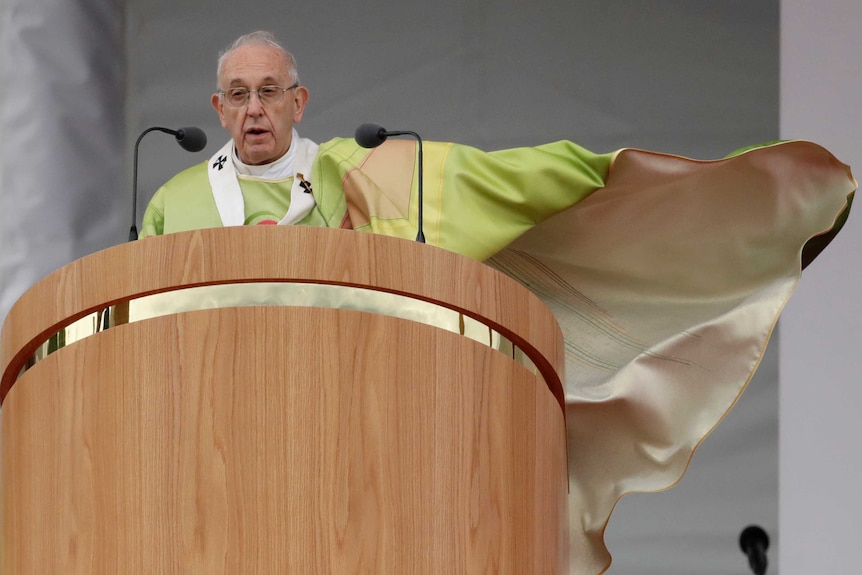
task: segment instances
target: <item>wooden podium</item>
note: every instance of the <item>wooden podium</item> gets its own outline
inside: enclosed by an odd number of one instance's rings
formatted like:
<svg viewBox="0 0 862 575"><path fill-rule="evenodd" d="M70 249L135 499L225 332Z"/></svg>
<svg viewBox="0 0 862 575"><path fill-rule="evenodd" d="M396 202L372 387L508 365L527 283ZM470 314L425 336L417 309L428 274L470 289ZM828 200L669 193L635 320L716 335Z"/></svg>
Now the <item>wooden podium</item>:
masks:
<svg viewBox="0 0 862 575"><path fill-rule="evenodd" d="M21 297L8 315L2 332L0 574L13 575L428 573L562 573L567 565L567 473L562 382L564 361L561 331L549 310L528 290L487 266L446 251L408 241L348 231L289 227L206 229L148 239L111 248L72 263L44 278Z"/></svg>

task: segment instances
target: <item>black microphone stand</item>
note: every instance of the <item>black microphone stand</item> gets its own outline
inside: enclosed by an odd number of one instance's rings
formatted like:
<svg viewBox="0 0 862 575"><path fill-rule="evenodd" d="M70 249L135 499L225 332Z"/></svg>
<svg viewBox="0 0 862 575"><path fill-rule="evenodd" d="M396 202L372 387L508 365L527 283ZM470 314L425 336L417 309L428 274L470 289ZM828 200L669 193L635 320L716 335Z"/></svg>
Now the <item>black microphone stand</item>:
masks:
<svg viewBox="0 0 862 575"><path fill-rule="evenodd" d="M742 551L748 558L750 568L755 575L765 575L767 570L768 560L767 562L766 551L769 547L769 538L767 533L760 527L756 525L750 525L741 532L739 539L739 544Z"/></svg>
<svg viewBox="0 0 862 575"><path fill-rule="evenodd" d="M416 242L425 243L424 228L424 204L423 181L423 143L421 138L416 132L410 131L388 131L377 124L362 124L356 131L355 140L360 146L367 148L373 148L378 146L384 142L388 137L393 136L409 135L415 138L418 143L418 220Z"/></svg>
<svg viewBox="0 0 862 575"><path fill-rule="evenodd" d="M150 132L155 131L159 131L173 135L181 146L188 151L195 152L203 150L206 145L207 139L205 133L198 128L192 127L182 128L178 130L174 130L162 127L150 127L142 132L137 139L134 148L133 179L132 218L132 224L130 229L128 241L136 241L138 238L138 232L136 224L137 192L138 168L138 153L139 145L143 137Z"/></svg>

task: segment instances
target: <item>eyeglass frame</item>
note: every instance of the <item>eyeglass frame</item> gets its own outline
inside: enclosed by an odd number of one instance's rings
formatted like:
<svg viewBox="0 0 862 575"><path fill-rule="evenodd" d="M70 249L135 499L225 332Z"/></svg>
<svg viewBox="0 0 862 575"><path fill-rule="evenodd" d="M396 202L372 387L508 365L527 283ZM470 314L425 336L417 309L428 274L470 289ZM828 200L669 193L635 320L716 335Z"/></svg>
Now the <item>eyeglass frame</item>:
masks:
<svg viewBox="0 0 862 575"><path fill-rule="evenodd" d="M244 86L237 86L230 88L230 90L241 89L246 90L246 97L244 103L239 105L233 105L226 97L227 91L223 90L219 90L216 92L222 99L222 100L228 107L236 109L243 108L249 104L252 92L256 94L261 105L266 105L264 101L260 98L259 90L266 88L278 88L281 92L281 99L271 104L277 104L283 101L285 92L295 89L299 87L299 83L295 82L294 84L286 88L273 84L269 84L262 86L257 89L250 89Z"/></svg>

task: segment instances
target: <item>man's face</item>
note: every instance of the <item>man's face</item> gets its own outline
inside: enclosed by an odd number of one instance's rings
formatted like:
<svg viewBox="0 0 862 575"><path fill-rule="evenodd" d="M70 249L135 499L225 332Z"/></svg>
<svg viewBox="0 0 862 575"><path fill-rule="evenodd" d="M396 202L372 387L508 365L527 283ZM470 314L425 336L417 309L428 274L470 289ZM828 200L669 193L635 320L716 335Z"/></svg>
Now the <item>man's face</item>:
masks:
<svg viewBox="0 0 862 575"><path fill-rule="evenodd" d="M218 93L212 96L212 104L219 116L221 124L230 134L235 144L240 160L249 165L265 164L276 160L286 153L291 144L293 125L301 121L308 95L307 89L301 86L285 92L283 100L275 104L262 105L256 93L251 93L247 105L240 107L229 107ZM288 65L283 53L274 47L263 45L245 45L234 50L224 59L219 79L219 90L227 90L236 86L256 90L263 86L277 85L285 89L293 84L288 69Z"/></svg>

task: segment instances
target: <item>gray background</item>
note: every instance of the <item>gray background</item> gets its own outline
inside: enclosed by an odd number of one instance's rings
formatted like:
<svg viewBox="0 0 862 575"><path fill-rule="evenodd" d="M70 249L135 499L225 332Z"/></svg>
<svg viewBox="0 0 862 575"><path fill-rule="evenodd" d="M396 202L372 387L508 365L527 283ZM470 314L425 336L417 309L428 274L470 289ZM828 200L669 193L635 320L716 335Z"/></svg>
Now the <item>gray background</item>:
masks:
<svg viewBox="0 0 862 575"><path fill-rule="evenodd" d="M158 2L142 0L128 6L129 135L150 124L199 124L212 136L206 155L226 140L208 103L215 84L214 57L235 36L257 28L274 30L297 56L302 80L312 95L300 133L319 141L351 134L361 122L374 121L393 129L413 129L427 139L454 141L491 149L537 144L568 138L596 151L641 147L705 158L719 157L740 146L778 137L778 1L727 1L702 3L683 0L549 2L406 1L361 5L346 2L298 5L260 1L208 3L204 10L198 2ZM192 161L154 139L141 156L150 168L144 171L141 187L151 191L173 171Z"/></svg>

